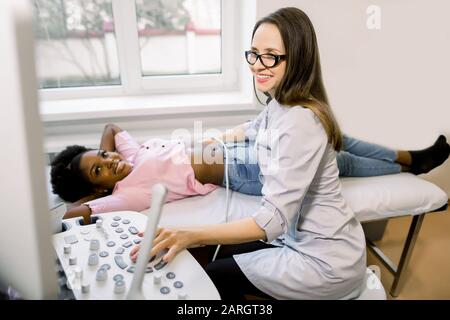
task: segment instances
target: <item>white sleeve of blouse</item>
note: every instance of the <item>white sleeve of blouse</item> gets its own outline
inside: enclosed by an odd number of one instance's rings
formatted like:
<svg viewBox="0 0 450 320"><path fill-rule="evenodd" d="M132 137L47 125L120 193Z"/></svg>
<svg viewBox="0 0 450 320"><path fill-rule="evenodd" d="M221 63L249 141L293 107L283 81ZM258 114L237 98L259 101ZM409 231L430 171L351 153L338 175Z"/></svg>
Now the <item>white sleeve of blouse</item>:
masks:
<svg viewBox="0 0 450 320"><path fill-rule="evenodd" d="M302 202L317 171L326 149L328 139L320 120L308 109L294 108L278 119L280 125L276 126L280 137L270 143L270 151L278 150L278 162L277 169L268 175L264 175L264 183L262 191L263 198L261 206L253 215L255 222L265 231L268 243L288 231L290 227L296 226Z"/></svg>

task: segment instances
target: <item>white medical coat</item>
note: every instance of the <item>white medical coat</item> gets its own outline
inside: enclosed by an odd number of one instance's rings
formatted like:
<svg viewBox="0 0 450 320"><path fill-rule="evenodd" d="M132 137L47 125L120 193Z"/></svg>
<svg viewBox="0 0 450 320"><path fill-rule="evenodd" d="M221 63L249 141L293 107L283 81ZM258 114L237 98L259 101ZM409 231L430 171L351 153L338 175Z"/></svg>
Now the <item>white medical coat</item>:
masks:
<svg viewBox="0 0 450 320"><path fill-rule="evenodd" d="M312 111L301 106L289 107L283 106L273 99L256 119L247 126L247 133L255 129L257 133L255 146L263 184L261 208L253 214L254 221L266 232L267 240L278 247L238 255L234 255L234 259L248 279L259 289L277 299L335 299L356 296L364 278L366 266L365 238L361 226L342 196L335 151L327 141L327 135L320 121Z"/></svg>

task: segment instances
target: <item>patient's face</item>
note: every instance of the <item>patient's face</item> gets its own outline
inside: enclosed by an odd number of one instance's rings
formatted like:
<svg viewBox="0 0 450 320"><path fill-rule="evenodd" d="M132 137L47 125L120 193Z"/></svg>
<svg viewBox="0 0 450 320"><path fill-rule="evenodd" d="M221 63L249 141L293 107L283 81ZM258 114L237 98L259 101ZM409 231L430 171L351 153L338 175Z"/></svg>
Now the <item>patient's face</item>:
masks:
<svg viewBox="0 0 450 320"><path fill-rule="evenodd" d="M94 186L105 189L112 190L117 182L118 182L125 178L132 170L132 165L119 154L115 152L109 152L102 150L92 150L83 154L80 161L80 169L84 175Z"/></svg>

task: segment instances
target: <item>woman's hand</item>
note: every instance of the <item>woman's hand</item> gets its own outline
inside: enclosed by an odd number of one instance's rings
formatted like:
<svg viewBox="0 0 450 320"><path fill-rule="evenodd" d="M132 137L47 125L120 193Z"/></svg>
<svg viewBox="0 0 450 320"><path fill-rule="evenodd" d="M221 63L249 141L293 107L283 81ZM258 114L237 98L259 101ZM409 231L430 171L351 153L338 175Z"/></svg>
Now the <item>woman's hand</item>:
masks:
<svg viewBox="0 0 450 320"><path fill-rule="evenodd" d="M157 230L155 238L153 241L153 247L150 256L154 256L164 249L168 249L168 251L163 257L164 262L171 262L178 252L189 247L195 243L195 234L194 230L190 230L170 229L160 227ZM136 245L130 252L130 259L134 262L138 261L137 260L138 253L140 249L140 245ZM138 236L143 236L142 231Z"/></svg>

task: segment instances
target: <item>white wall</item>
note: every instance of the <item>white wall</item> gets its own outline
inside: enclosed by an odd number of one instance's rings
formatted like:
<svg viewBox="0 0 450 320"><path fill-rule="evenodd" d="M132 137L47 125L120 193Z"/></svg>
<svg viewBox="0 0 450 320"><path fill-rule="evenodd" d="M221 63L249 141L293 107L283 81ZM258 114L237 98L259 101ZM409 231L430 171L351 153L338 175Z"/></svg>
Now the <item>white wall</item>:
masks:
<svg viewBox="0 0 450 320"><path fill-rule="evenodd" d="M376 0L372 1L364 0L258 0L258 19L279 8L287 6L295 6L305 11L311 19L315 27L319 43L326 88L333 108L345 133L394 148L411 150L424 148L432 144L439 134L444 134L450 141L450 105L448 96L450 89L450 0ZM450 195L450 159L444 165L423 177L437 184ZM378 5L381 10L381 30L369 30L365 24L369 16L366 11L370 5Z"/></svg>

